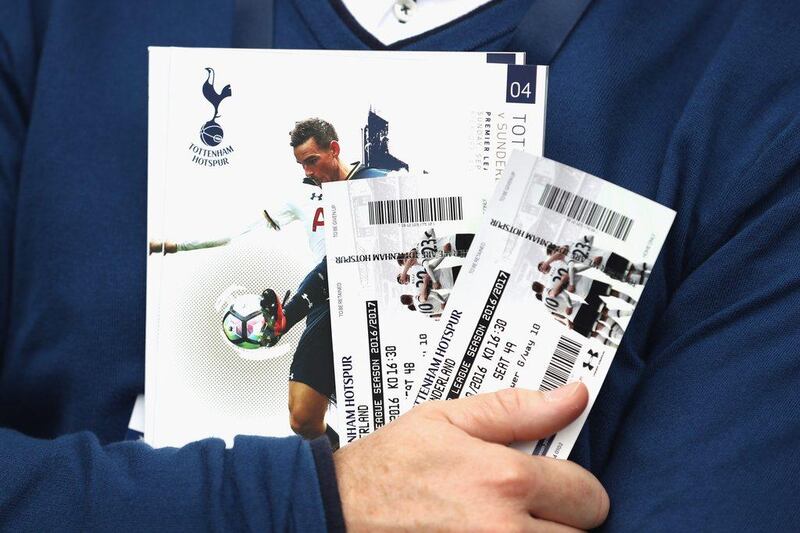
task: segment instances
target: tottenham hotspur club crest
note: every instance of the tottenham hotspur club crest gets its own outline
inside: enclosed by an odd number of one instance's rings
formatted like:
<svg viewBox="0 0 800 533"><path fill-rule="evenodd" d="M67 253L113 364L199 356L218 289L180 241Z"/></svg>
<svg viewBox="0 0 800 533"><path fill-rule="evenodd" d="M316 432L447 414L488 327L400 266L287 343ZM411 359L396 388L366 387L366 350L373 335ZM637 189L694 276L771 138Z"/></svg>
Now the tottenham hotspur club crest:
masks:
<svg viewBox="0 0 800 533"><path fill-rule="evenodd" d="M230 155L234 152L234 148L229 143L225 146L220 146L223 141L224 133L222 128L216 120L222 117L219 112L220 105L224 100L232 95L231 84L226 85L218 93L215 87L215 70L206 66L207 77L202 86L202 93L204 97L213 108L211 119L204 123L199 131L201 144L190 143L189 150L192 162L200 166L213 168L231 165Z"/></svg>
<svg viewBox="0 0 800 533"><path fill-rule="evenodd" d="M221 102L232 94L230 84L224 86L222 90L218 93L214 87L215 81L215 71L211 68L205 68L209 75L202 87L202 94L213 107L213 115L211 119L202 126L200 133L201 142L210 147L214 147L218 145L222 142L224 133L222 127L216 122L216 118L220 118L219 109Z"/></svg>

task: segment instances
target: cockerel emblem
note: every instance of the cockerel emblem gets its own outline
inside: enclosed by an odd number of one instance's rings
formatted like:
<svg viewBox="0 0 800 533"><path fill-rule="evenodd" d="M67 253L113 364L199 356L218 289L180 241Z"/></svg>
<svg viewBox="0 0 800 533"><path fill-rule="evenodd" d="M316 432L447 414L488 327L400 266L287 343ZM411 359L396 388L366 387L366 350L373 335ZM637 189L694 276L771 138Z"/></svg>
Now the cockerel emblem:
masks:
<svg viewBox="0 0 800 533"><path fill-rule="evenodd" d="M222 128L215 120L220 118L219 109L221 102L232 94L230 84L224 86L222 90L218 93L214 87L215 81L215 71L211 68L206 68L208 76L202 88L202 93L214 109L212 118L203 125L200 132L201 141L206 145L212 147L219 145L222 141L224 133Z"/></svg>

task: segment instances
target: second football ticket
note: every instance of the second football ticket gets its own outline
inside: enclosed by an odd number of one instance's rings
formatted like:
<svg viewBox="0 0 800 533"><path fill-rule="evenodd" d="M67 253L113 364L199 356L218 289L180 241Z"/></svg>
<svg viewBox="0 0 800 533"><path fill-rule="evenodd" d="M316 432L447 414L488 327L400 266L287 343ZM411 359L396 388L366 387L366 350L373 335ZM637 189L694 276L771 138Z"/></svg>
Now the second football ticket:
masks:
<svg viewBox="0 0 800 533"><path fill-rule="evenodd" d="M553 436L536 442L518 443L514 446L533 454L566 459L603 382L674 218L674 211L603 180L551 160L515 151L495 192L461 270L431 348L416 380L418 387L413 397L414 404L435 400L446 400L513 387L547 391L574 381L584 381L590 392L589 406L577 420Z"/></svg>

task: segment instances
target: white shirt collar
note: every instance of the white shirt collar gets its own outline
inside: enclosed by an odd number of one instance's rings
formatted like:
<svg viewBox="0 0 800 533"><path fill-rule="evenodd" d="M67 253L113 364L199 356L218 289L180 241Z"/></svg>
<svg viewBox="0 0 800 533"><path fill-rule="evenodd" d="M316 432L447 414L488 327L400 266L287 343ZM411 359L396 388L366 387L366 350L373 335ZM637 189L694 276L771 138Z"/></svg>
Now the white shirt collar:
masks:
<svg viewBox="0 0 800 533"><path fill-rule="evenodd" d="M340 0L358 23L384 45L390 45L396 42L416 36L444 25L488 3L493 0Z"/></svg>

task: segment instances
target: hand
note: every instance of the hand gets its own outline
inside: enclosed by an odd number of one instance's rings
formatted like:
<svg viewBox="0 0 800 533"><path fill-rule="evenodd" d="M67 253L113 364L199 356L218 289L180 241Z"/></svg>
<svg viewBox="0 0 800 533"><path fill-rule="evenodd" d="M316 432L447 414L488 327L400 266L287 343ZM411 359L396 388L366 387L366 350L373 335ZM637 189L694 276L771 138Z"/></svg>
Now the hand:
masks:
<svg viewBox="0 0 800 533"><path fill-rule="evenodd" d="M577 418L587 404L588 392L583 384L577 383L546 393L514 389L449 401L433 401L419 406L390 424L336 452L334 458L347 531L403 530L516 531L540 530L567 531L597 527L606 519L609 506L608 496L596 477L570 461L530 456L505 446L509 443L547 437Z"/></svg>
<svg viewBox="0 0 800 533"><path fill-rule="evenodd" d="M572 285L569 285L567 289L569 293L570 292L575 292L575 286L571 284Z"/></svg>
<svg viewBox="0 0 800 533"><path fill-rule="evenodd" d="M433 284L433 288L436 290L441 289L441 284L438 282L434 282Z"/></svg>
<svg viewBox="0 0 800 533"><path fill-rule="evenodd" d="M599 266L602 262L602 256L598 256L593 259L592 264L595 266Z"/></svg>

